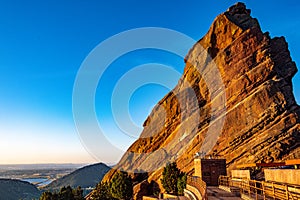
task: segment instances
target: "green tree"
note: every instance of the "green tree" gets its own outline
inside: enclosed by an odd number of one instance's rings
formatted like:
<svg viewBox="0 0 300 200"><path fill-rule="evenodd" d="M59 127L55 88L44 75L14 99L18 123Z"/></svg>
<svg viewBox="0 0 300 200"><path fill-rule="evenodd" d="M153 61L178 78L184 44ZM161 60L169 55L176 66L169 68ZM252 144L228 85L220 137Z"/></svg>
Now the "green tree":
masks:
<svg viewBox="0 0 300 200"><path fill-rule="evenodd" d="M78 187L77 188L72 190L73 195L75 200L84 200L83 190L82 190L80 186Z"/></svg>
<svg viewBox="0 0 300 200"><path fill-rule="evenodd" d="M182 195L184 190L186 186L186 177L185 173L181 172L178 168L175 162L174 162L166 165L163 170L161 181L162 184L167 193L174 194L178 195L176 194Z"/></svg>
<svg viewBox="0 0 300 200"><path fill-rule="evenodd" d="M113 199L112 195L111 194L110 184L107 182L101 182L99 183L98 183L96 187L91 196L93 198L91 199L98 200L109 200Z"/></svg>
<svg viewBox="0 0 300 200"><path fill-rule="evenodd" d="M128 200L132 198L133 194L133 184L131 176L126 172L124 172L118 171L113 177L111 181L110 187L112 196L113 197L117 199L124 200Z"/></svg>
<svg viewBox="0 0 300 200"><path fill-rule="evenodd" d="M67 187L62 187L58 193L54 193L47 191L42 193L40 200L84 200L83 193L82 189L79 186L77 189L73 189L69 186Z"/></svg>
<svg viewBox="0 0 300 200"><path fill-rule="evenodd" d="M43 192L40 198L40 200L55 200L57 199L54 199L53 194L51 192L47 191L45 192Z"/></svg>
<svg viewBox="0 0 300 200"><path fill-rule="evenodd" d="M181 173L178 179L177 183L178 195L182 195L180 196L184 195L184 190L186 187L187 180L187 176L186 173L182 172Z"/></svg>
<svg viewBox="0 0 300 200"><path fill-rule="evenodd" d="M162 175L161 184L162 182L163 187L166 191L168 193L173 194L177 194L178 189L177 188L177 181L179 177L180 173L180 171L177 167L176 163L174 161L173 163L167 164L166 167L164 167Z"/></svg>
<svg viewBox="0 0 300 200"><path fill-rule="evenodd" d="M74 197L72 189L69 185L68 187L62 187L60 190L58 194L59 198L59 200L74 200Z"/></svg>

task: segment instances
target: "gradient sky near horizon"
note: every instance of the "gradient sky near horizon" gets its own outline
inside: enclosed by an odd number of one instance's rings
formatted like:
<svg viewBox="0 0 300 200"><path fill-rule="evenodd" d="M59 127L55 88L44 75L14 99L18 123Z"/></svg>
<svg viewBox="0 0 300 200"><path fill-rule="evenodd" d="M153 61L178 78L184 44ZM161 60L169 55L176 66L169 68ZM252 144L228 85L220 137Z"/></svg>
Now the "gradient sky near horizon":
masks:
<svg viewBox="0 0 300 200"><path fill-rule="evenodd" d="M162 27L179 31L198 41L207 32L214 18L236 2L232 1L162 0L143 1L131 0L122 1L78 0L48 1L32 0L25 1L19 0L0 1L0 147L0 164L37 163L84 163L103 162L110 163L118 161L118 157L108 157L104 160L98 160L88 153L81 143L74 124L72 112L72 93L74 81L78 70L85 57L102 41L120 32L139 27ZM298 0L275 1L243 1L252 11L252 16L258 18L263 31L269 31L271 36L285 36L293 59L300 66L300 4ZM97 115L110 120L109 108L102 105L109 102L110 89L122 74L139 64L158 62L172 67L182 74L184 63L180 58L167 54L160 55L160 52L149 50L122 57L107 73L103 90L107 90L107 99L96 98ZM148 85L135 92L130 101L130 112L135 123L141 126L154 104L168 92L166 88L155 85ZM134 138L120 140L116 130L111 127L111 138L117 146L124 150L130 145ZM295 98L300 103L300 72L293 79ZM108 130L111 122L107 122Z"/></svg>

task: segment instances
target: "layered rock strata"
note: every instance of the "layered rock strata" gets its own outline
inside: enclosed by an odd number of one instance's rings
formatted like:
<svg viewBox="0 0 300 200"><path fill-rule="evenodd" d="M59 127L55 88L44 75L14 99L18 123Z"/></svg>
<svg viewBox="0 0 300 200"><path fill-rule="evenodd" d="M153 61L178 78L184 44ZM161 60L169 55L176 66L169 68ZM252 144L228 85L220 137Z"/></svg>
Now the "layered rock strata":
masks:
<svg viewBox="0 0 300 200"><path fill-rule="evenodd" d="M159 167L163 167L163 161L175 161L182 170L192 174L194 155L203 149L204 141L213 133L211 137L216 139L212 147L204 149L206 156L226 158L228 169L232 169L239 164L258 162L271 162L300 157L300 109L295 100L293 93L292 79L297 71L296 65L292 60L284 37L271 38L267 32L263 33L257 20L250 16L250 10L242 3L237 3L215 19L207 34L192 47L185 59L186 64L184 73L177 86L158 103L144 123L144 129L139 139L134 142L118 164L122 169L136 171L149 171L148 181L158 180L161 172ZM222 125L221 129L217 128L210 130L212 124ZM219 74L215 76L212 67L216 67ZM114 173L113 169L106 177L107 180ZM220 76L221 83L216 80ZM214 134L214 130L219 132Z"/></svg>

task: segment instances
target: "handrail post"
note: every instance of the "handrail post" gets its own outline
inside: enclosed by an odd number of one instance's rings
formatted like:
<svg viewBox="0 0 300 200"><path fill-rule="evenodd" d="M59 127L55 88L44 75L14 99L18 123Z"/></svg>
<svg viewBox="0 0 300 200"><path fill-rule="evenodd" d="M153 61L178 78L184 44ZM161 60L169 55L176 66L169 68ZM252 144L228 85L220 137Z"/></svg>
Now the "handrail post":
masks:
<svg viewBox="0 0 300 200"><path fill-rule="evenodd" d="M249 190L249 195L251 198L251 187L250 180L247 181Z"/></svg>
<svg viewBox="0 0 300 200"><path fill-rule="evenodd" d="M245 194L245 190L246 188L245 183L246 185L245 180L242 180L241 184L242 186L242 190L243 194Z"/></svg>
<svg viewBox="0 0 300 200"><path fill-rule="evenodd" d="M255 199L257 200L258 199L257 188L257 182L255 182Z"/></svg>
<svg viewBox="0 0 300 200"><path fill-rule="evenodd" d="M262 191L263 199L266 200L265 189L264 182L262 182Z"/></svg>
<svg viewBox="0 0 300 200"><path fill-rule="evenodd" d="M285 185L286 195L286 199L289 200L289 196L288 187L289 186Z"/></svg>
<svg viewBox="0 0 300 200"><path fill-rule="evenodd" d="M273 199L276 200L275 189L273 181L272 184L272 189L273 195Z"/></svg>

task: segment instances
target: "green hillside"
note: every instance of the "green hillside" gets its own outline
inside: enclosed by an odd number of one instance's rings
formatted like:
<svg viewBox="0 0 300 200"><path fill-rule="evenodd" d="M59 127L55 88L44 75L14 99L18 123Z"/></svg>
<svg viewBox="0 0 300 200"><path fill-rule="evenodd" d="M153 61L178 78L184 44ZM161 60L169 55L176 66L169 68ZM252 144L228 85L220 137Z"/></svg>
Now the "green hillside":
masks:
<svg viewBox="0 0 300 200"><path fill-rule="evenodd" d="M29 183L24 181L12 179L0 179L0 200L16 200L20 199L27 200L38 199L41 193L37 188L37 187L32 184Z"/></svg>
<svg viewBox="0 0 300 200"><path fill-rule="evenodd" d="M79 169L65 176L54 181L45 187L44 190L58 190L64 186L71 186L72 188L76 188L79 186L84 189L86 188L95 187L97 183L101 181L103 177L110 169L108 166L102 163L98 163L98 164L89 165Z"/></svg>

